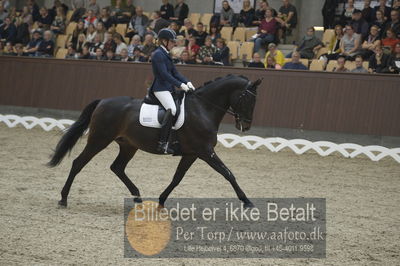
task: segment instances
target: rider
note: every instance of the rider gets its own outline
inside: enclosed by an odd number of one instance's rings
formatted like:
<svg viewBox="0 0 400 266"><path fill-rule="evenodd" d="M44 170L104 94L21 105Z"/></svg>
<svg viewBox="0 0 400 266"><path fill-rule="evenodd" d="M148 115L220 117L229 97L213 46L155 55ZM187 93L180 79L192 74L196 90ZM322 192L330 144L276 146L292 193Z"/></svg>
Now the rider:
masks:
<svg viewBox="0 0 400 266"><path fill-rule="evenodd" d="M168 154L172 154L173 150L168 147L168 141L171 130L174 117L176 113L176 108L172 93L175 93L175 87L180 88L186 92L190 90L195 90L194 85L177 71L170 56L169 51L175 46L176 38L176 33L170 29L166 28L159 31L158 38L159 46L152 55L151 59L154 78L150 91L153 92L156 97L167 111L163 120L157 151Z"/></svg>

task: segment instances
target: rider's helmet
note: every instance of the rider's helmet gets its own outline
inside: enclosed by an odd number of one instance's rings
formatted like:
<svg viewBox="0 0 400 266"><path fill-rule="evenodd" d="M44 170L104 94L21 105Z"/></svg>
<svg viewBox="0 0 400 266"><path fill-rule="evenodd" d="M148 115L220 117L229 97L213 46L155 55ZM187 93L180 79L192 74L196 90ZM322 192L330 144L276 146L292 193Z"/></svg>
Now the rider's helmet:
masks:
<svg viewBox="0 0 400 266"><path fill-rule="evenodd" d="M175 31L172 30L168 28L163 28L165 29L161 29L158 34L158 39L162 39L170 41L176 41L176 35Z"/></svg>

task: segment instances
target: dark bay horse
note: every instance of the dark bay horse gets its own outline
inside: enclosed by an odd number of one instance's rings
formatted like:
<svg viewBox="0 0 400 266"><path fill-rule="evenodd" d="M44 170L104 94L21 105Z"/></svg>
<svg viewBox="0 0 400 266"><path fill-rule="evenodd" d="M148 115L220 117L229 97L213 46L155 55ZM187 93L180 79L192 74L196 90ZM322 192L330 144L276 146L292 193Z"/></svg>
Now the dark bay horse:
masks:
<svg viewBox="0 0 400 266"><path fill-rule="evenodd" d="M205 84L194 92L186 93L185 106L185 124L176 132L181 148L182 156L172 181L159 198L159 204L163 206L167 198L172 191L180 182L191 165L199 158L203 160L228 180L234 189L239 199L244 203L245 207L253 207L252 203L238 185L233 174L216 155L214 148L217 143L217 134L219 126L226 112L234 114L237 128L242 131L250 130L256 99L256 90L262 80L252 82L242 76L230 75ZM87 128L89 128L89 135L85 148L73 162L68 178L61 192L60 206L67 206L67 199L70 189L75 177L88 162L98 153L109 145L113 140L119 144L120 152L110 168L126 186L134 198L135 202L142 202L139 190L125 174L125 168L138 149L158 155L157 146L159 135L159 129L144 127L139 123L139 112L143 100L130 97L117 97L100 100L96 100L85 107L77 121L69 128L58 143L48 166L53 167L59 164L67 153L71 150Z"/></svg>

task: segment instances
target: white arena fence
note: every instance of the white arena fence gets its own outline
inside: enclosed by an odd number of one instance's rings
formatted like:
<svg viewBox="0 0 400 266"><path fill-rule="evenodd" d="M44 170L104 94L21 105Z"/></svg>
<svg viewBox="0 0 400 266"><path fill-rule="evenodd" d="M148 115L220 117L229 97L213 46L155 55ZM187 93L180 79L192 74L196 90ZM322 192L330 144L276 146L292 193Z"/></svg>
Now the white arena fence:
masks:
<svg viewBox="0 0 400 266"><path fill-rule="evenodd" d="M264 147L273 152L278 152L286 148L290 149L297 154L303 154L308 151L313 150L321 156L327 156L335 152L339 153L346 158L353 158L361 155L365 155L373 161L378 161L386 157L391 157L400 164L400 148L394 148L390 149L385 147L373 145L374 146L363 146L349 143L339 144L326 141L321 141L313 142L302 139L295 139L289 140L277 137L267 138L263 138L256 136L240 136L233 134L218 134L218 140L224 147L231 148L240 144L249 150L253 150ZM46 131L57 129L65 130L69 126L73 124L73 120L64 119L58 120L51 118L38 118L33 116L1 115L0 113L0 123L2 122L11 128L21 125L27 129L31 129L37 126L39 126Z"/></svg>

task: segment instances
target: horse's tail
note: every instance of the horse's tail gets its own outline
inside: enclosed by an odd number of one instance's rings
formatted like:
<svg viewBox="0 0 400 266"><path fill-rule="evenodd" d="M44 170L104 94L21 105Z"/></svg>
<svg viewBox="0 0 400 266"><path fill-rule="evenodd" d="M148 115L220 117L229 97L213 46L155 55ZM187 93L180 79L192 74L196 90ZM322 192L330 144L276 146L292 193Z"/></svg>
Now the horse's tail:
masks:
<svg viewBox="0 0 400 266"><path fill-rule="evenodd" d="M92 115L100 100L95 100L85 107L78 119L66 132L62 137L58 143L56 147L55 151L50 160L46 165L50 167L54 167L58 165L62 160L65 156L67 152L71 151L71 150L87 128L88 128Z"/></svg>

